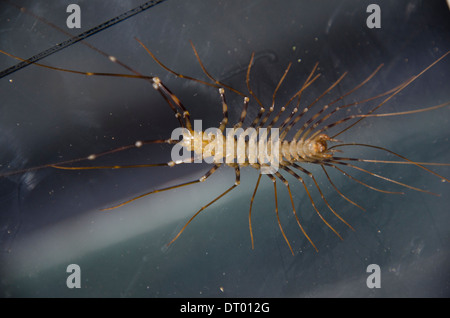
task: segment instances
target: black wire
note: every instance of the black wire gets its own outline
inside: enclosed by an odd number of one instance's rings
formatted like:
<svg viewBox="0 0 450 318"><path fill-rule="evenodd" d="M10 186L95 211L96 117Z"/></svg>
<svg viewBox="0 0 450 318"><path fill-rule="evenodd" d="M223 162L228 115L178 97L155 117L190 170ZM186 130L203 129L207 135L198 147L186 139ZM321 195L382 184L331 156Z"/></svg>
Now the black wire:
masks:
<svg viewBox="0 0 450 318"><path fill-rule="evenodd" d="M28 61L23 61L19 63L0 72L0 79L19 70L48 56L49 56L78 42L84 40L93 35L116 24L142 12L159 4L167 0L152 0L143 4L117 16L89 30L60 43L53 46L37 54L30 58L26 59Z"/></svg>

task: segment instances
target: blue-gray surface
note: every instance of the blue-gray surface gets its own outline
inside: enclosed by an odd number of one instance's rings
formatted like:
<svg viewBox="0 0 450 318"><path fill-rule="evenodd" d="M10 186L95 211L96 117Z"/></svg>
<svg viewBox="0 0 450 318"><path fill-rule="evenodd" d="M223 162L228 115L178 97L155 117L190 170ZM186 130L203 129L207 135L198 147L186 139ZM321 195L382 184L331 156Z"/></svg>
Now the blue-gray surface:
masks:
<svg viewBox="0 0 450 318"><path fill-rule="evenodd" d="M209 166L192 165L170 168L82 171L45 169L0 179L1 210L0 296L185 297L262 297L369 297L450 296L449 184L415 166L365 163L361 167L412 186L439 193L439 197L404 188L347 167L349 174L375 187L393 191L404 191L405 195L383 194L358 184L333 169L327 169L341 192L365 208L365 212L348 203L331 187L320 168L304 166L314 173L329 203L356 231L352 231L330 213L311 180L303 176L320 211L343 238L342 242L317 216L300 182L289 178L294 195L295 207L309 236L320 250L317 254L298 228L285 187L278 181L281 224L296 254L292 256L280 232L275 216L273 187L265 176L255 199L252 216L255 247L252 251L247 221L249 205L257 175L253 169L242 169L240 187L201 213L170 248L164 247L196 211L235 182L233 169L222 168L203 184L152 195L119 209L106 212L99 210L144 192L198 178ZM250 84L266 105L271 102L272 92L289 62L294 64L278 95L278 108L299 88L317 60L320 64L321 78L304 95L303 106L312 101L347 70L350 74L325 98L329 103L362 81L381 63L386 64L373 80L342 102L349 103L382 93L415 75L450 49L449 11L444 1L380 1L381 29L368 29L366 23L368 1L169 1L90 38L88 42L145 74L159 76L189 108L193 119L204 119L203 127L217 126L223 116L217 90L176 78L160 68L133 38L138 37L164 62L178 72L205 79L190 46L192 40L210 74L245 92L245 71L252 51L257 55ZM167 138L177 123L170 109L147 82L135 79L87 77L30 66L1 80L0 135L2 173L8 168L19 169L83 156L146 139ZM367 143L386 147L417 161L450 162L448 108L406 116L367 119L338 138L344 141ZM27 58L65 39L65 35L2 1L0 20L0 49ZM450 100L448 87L450 58L446 58L382 107L379 112L403 111L436 105ZM123 69L80 43L41 61L52 66L85 71L122 73ZM141 1L79 1L82 11L82 32L137 5ZM164 162L170 159L170 147L156 145L112 155L98 164L131 164ZM60 26L65 26L67 2L21 1L26 8ZM81 289L66 288L66 267L73 263L81 266ZM369 289L366 285L368 264L378 264L381 269L381 289ZM394 161L400 158L365 149L354 149L349 155ZM227 92L232 123L237 120L242 106L242 98ZM1 55L0 70L17 62ZM429 167L448 178L448 167ZM248 117L255 116L258 109L252 102ZM356 107L364 111L376 103Z"/></svg>

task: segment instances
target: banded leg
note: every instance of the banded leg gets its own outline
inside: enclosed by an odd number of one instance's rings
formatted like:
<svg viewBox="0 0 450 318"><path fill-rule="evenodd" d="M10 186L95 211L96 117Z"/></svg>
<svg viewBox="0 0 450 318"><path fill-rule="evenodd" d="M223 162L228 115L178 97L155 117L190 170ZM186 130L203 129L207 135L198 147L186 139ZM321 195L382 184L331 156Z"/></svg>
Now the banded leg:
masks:
<svg viewBox="0 0 450 318"><path fill-rule="evenodd" d="M376 106L369 111L364 115L358 115L350 116L331 124L326 126L314 133L311 138L330 128L338 125L355 118L359 118L358 120L332 136L334 138L339 135L348 130L352 127L356 125L365 118L370 117L382 117L378 114L370 115L407 87L413 82L435 65L443 59L450 54L450 50L443 55L423 70L418 74L414 76L405 82L399 85L397 89L391 94ZM448 102L434 107L440 108L448 105ZM404 114L418 112L416 111L412 111L403 113ZM427 111L425 110L418 110L421 111Z"/></svg>
<svg viewBox="0 0 450 318"><path fill-rule="evenodd" d="M350 203L364 211L366 211L366 210L356 203L344 195L337 187L332 181L323 164L321 164L321 167L325 174L329 182L335 190L339 195Z"/></svg>
<svg viewBox="0 0 450 318"><path fill-rule="evenodd" d="M190 80L208 86L218 88L223 87L240 95L245 97L246 95L233 88L215 79L206 69L200 58L198 53L192 41L190 41L191 46L193 50L195 56L199 63L202 70L206 75L213 83L206 82L202 80L176 72L168 67L159 60L150 50L147 46L142 43L139 39L135 38L139 43L155 61L158 64L164 69L177 77L184 79Z"/></svg>
<svg viewBox="0 0 450 318"><path fill-rule="evenodd" d="M215 79L206 69L206 68L201 60L199 55L192 41L190 41L191 46L196 57L202 70L208 78L220 87L224 87L233 92L244 97L246 97L246 95L239 91L235 89L230 86L223 83Z"/></svg>
<svg viewBox="0 0 450 318"><path fill-rule="evenodd" d="M353 227L340 216L331 206L326 199L313 174L307 170L297 164L294 163L293 166L297 169L308 175L313 181L316 187L317 188L322 199L326 205L335 216L352 230L355 231Z"/></svg>
<svg viewBox="0 0 450 318"><path fill-rule="evenodd" d="M337 80L327 89L310 104L300 113L296 115L293 119L284 129L281 134L281 138L284 138L293 126L301 119L303 115L307 112L320 100L334 88L337 84L341 82L348 73L346 72ZM327 106L326 104L325 107Z"/></svg>
<svg viewBox="0 0 450 318"><path fill-rule="evenodd" d="M252 227L251 217L252 207L256 193L259 186L260 181L262 174L259 174L255 188L252 196L250 201L249 216L248 214L249 222L249 227L250 235L251 239L252 249L254 249L254 241Z"/></svg>
<svg viewBox="0 0 450 318"><path fill-rule="evenodd" d="M179 73L176 72L168 67L159 60L150 50L145 44L137 38L134 39L147 51L147 52L157 64L170 73L180 78L189 80L193 81L212 87L218 88L221 87L211 83L210 83Z"/></svg>
<svg viewBox="0 0 450 318"><path fill-rule="evenodd" d="M207 204L197 211L186 223L183 227L178 233L167 245L169 246L177 240L178 238L190 223L196 218L198 214L217 201L227 194L236 187L240 184L240 171L239 166L235 165L235 174L236 176L235 183L225 191Z"/></svg>
<svg viewBox="0 0 450 318"><path fill-rule="evenodd" d="M160 143L175 144L179 141L170 139L165 140L161 139L159 140L153 140L137 141L133 144L119 147L114 149L80 158L68 160L56 163L52 163L38 166L30 168L18 170L1 174L0 177L6 177L12 175L38 170L46 168L51 168L71 170L94 169L99 169L102 167L68 167L62 166L85 161L91 161L103 156L115 153L134 148L138 148L148 144L156 144ZM164 164L155 164L149 166L161 166ZM112 166L105 167L103 168L105 169L114 167ZM134 165L135 168L140 165Z"/></svg>
<svg viewBox="0 0 450 318"><path fill-rule="evenodd" d="M389 182L400 185L407 188L417 191L430 194L436 196L440 196L440 195L427 190L422 189L415 187L409 185L389 178L379 175L359 167L345 162L335 161L334 162L334 163L347 166L366 173Z"/></svg>
<svg viewBox="0 0 450 318"><path fill-rule="evenodd" d="M247 69L246 78L246 85L249 93L255 100L259 106L260 108L258 113L251 124L250 125L251 128L255 128L257 124L260 120L262 116L265 111L265 109L263 105L259 99L257 97L252 90L250 86L250 77L251 67L253 63L254 57L254 53L252 53L249 64Z"/></svg>
<svg viewBox="0 0 450 318"><path fill-rule="evenodd" d="M219 128L222 133L223 133L228 122L228 108L225 97L225 92L223 88L219 88L219 93L221 98L222 104L223 118L220 124Z"/></svg>
<svg viewBox="0 0 450 318"><path fill-rule="evenodd" d="M104 73L100 72L89 72L73 70L56 67L38 63L33 63L34 65L45 68L58 71L88 76L102 76L113 77L134 78L143 79L152 83L153 87L158 90L159 86L156 83L160 82L159 78L156 77L143 75L121 62L114 57L108 55L102 51L93 48L103 55L108 56L109 60L119 65L136 74ZM180 121L180 125L185 128L185 126L181 120L181 115L170 101L169 98L160 91L161 94L168 104L170 108L174 111L176 118ZM0 50L0 53L4 54L20 61L32 63L27 60L21 58L13 55L4 51ZM169 94L170 96L174 94Z"/></svg>
<svg viewBox="0 0 450 318"><path fill-rule="evenodd" d="M289 63L283 75L277 85L273 93L272 97L272 101L271 105L268 110L257 125L257 127L263 127L264 125L267 121L269 117L272 113L274 111L275 99L277 93L282 83L287 75L292 64L293 63Z"/></svg>
<svg viewBox="0 0 450 318"><path fill-rule="evenodd" d="M367 144L353 143L348 144L340 144L329 148L329 150L340 147L351 146L359 146L372 148L384 151L392 154L406 161L395 161L381 160L359 159L353 159L360 162L383 163L406 164L415 165L424 170L440 178L444 182L450 182L450 179L447 178L423 166L425 165L440 166L450 166L450 163L443 163L421 162L416 162L409 159L384 147L376 146ZM338 160L347 160L341 158Z"/></svg>
<svg viewBox="0 0 450 318"><path fill-rule="evenodd" d="M315 115L311 117L295 135L293 138L294 140L298 140L303 133L307 136L311 130L318 126L322 122L327 118L340 109L344 108L349 107L348 105L337 107L331 111L328 115L319 120L309 129L305 131L306 128L311 124L313 120L319 116L330 106L340 101L347 96L353 93L362 87L372 79L379 71L383 66L382 64L376 68L367 78L357 85L352 89L333 101L326 105L321 109L317 111ZM362 102L358 102L353 104L358 104ZM377 98L381 96L376 96Z"/></svg>
<svg viewBox="0 0 450 318"><path fill-rule="evenodd" d="M153 80L154 84L153 85L154 88L159 91L167 97L170 97L170 98L182 111L182 115L185 120L185 125L182 127L186 127L188 130L192 131L193 130L192 125L190 121L190 114L189 112L181 102L178 97L169 90L161 81L158 77L154 77ZM169 100L165 97L166 101L168 101ZM168 105L171 105L170 101Z"/></svg>
<svg viewBox="0 0 450 318"><path fill-rule="evenodd" d="M205 85L212 87L218 88L222 100L223 112L224 116L220 126L222 132L225 128L225 127L228 122L228 114L227 105L225 100L224 89L222 88L226 88L244 97L244 106L248 105L249 98L244 94L229 86L215 79L206 69L200 58L196 49L191 40L190 42L191 46L198 61L203 71L209 79L213 81L214 84L206 82L202 80L198 79L176 72L165 65L138 39L136 39L140 44L154 60L156 62L164 69L177 77L184 79L190 80ZM173 93L168 95L173 99L172 97ZM178 104L177 98L174 102Z"/></svg>
<svg viewBox="0 0 450 318"><path fill-rule="evenodd" d="M280 167L286 171L293 176L302 183L314 209L319 217L342 241L343 239L339 233L330 225L322 215L317 208L315 203L303 179L293 171L289 168L285 166Z"/></svg>
<svg viewBox="0 0 450 318"><path fill-rule="evenodd" d="M294 203L290 187L288 181L278 172L276 172L275 175L284 183L287 188L289 194L292 207L294 216L295 216L297 223L299 226L303 234L307 239L312 246L313 246L317 253L318 251L318 249L307 234L302 225L301 224L296 212Z"/></svg>
<svg viewBox="0 0 450 318"><path fill-rule="evenodd" d="M154 193L162 192L194 184L198 183L203 182L217 170L220 166L220 164L218 164L213 166L210 170L203 175L203 176L196 180L187 182L172 186L164 188L151 191L135 197L119 204L114 206L102 209L101 208L102 211L115 209L130 203L134 201Z"/></svg>
<svg viewBox="0 0 450 318"><path fill-rule="evenodd" d="M345 171L341 169L335 165L327 162L328 163L323 163L324 165L329 166L334 168L350 179L355 181L360 184L372 190L383 193L394 194L406 194L403 192L390 191L377 188L373 186L369 185L358 179L352 176Z"/></svg>
<svg viewBox="0 0 450 318"><path fill-rule="evenodd" d="M248 97L244 97L244 103L243 108L241 112L240 118L239 120L234 126L235 129L242 127L242 126L247 114L247 111L249 103L249 99Z"/></svg>
<svg viewBox="0 0 450 318"><path fill-rule="evenodd" d="M274 186L275 204L275 211L277 219L278 224L281 232L292 254L293 256L294 254L294 253L289 241L286 236L285 234L279 218L278 205L277 191L276 184L276 179L273 175L269 174L266 175L272 180Z"/></svg>
<svg viewBox="0 0 450 318"><path fill-rule="evenodd" d="M315 74L317 75L313 78L312 78L318 66L318 63L316 63L313 69L302 86L285 104L279 111L269 124L267 128L269 129L274 125L276 124L282 114L295 98L299 99L298 100L296 106L291 113L280 126L281 131L285 126L293 117L296 113L297 113L303 91L305 90L320 77L320 74Z"/></svg>

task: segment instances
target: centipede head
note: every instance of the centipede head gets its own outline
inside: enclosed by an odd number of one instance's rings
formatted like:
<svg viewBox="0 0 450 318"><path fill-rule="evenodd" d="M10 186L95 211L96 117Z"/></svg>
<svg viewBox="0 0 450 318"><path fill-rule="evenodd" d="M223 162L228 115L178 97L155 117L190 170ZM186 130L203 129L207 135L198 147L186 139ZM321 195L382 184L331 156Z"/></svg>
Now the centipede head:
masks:
<svg viewBox="0 0 450 318"><path fill-rule="evenodd" d="M327 142L330 141L335 141L328 136L329 135L324 134L320 134L308 140L305 142L305 146L304 149L308 157L319 158L328 158L332 157L332 153L328 150L328 146Z"/></svg>

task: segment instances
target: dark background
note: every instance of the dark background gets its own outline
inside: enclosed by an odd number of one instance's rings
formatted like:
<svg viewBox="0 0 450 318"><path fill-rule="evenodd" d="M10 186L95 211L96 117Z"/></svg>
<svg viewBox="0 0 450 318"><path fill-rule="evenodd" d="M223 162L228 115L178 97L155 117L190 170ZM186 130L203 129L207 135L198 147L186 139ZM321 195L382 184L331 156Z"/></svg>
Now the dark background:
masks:
<svg viewBox="0 0 450 318"><path fill-rule="evenodd" d="M341 191L366 209L365 213L338 196L319 168L306 166L316 177L328 201L357 231L351 231L328 211L310 179L304 177L320 210L345 239L341 242L316 215L300 182L289 178L297 210L308 233L320 251L316 253L297 227L286 189L279 181L278 190L281 223L296 253L292 256L279 230L274 211L273 187L269 179L264 177L254 203L252 216L255 247L252 251L248 226L248 207L258 173L251 168L241 170L241 186L200 214L171 248L164 247L195 212L234 183L234 171L223 167L205 183L150 196L116 210L103 213L100 209L157 188L196 179L209 169L208 165L188 165L172 168L77 171L42 169L0 179L0 295L4 297L205 297L437 297L450 296L448 184L414 166L366 163L359 166L413 186L439 193L438 197L403 188L354 170L346 170L368 184L393 191L405 191L405 195L382 194L371 190L330 169L331 176ZM361 90L343 100L348 103L382 93L418 73L450 49L449 9L444 1L377 1L381 9L381 30L366 27L368 1L167 1L92 37L87 41L142 73L159 76L190 110L193 119L203 119L203 127L217 127L223 115L217 90L177 78L160 68L133 37L139 38L166 64L179 73L205 79L188 41L192 40L210 74L245 93L245 72L252 51L257 56L251 77L252 88L266 105L271 102L272 92L289 62L294 63L278 95L277 106L286 102L305 80L315 62L320 62L321 77L303 98L306 106L346 71L350 74L326 99L332 101L362 81L381 63L385 64L379 74ZM1 173L81 157L147 139L168 138L177 123L170 109L147 82L133 79L80 76L31 66L0 80L0 155ZM366 119L338 139L384 146L417 161L450 162L448 108L407 116ZM64 40L68 37L14 7L0 1L0 49L26 59ZM436 105L450 100L448 85L450 60L446 58L388 103L379 112L403 111ZM40 61L44 64L83 71L125 73L124 69L79 43ZM78 1L82 11L82 32L138 5L144 1L90 1ZM154 145L100 159L97 164L132 164L170 161L170 147ZM18 1L14 2L61 27L65 27L67 1ZM81 266L82 288L74 291L66 287L66 266L73 263ZM366 288L367 265L378 264L381 268L381 289ZM232 123L239 117L243 98L227 92ZM364 149L356 149L348 155L391 160L399 158ZM1 55L0 70L18 62ZM449 178L448 167L433 167L435 171ZM365 112L373 103L352 109L351 113ZM257 104L250 104L249 119L257 113Z"/></svg>

